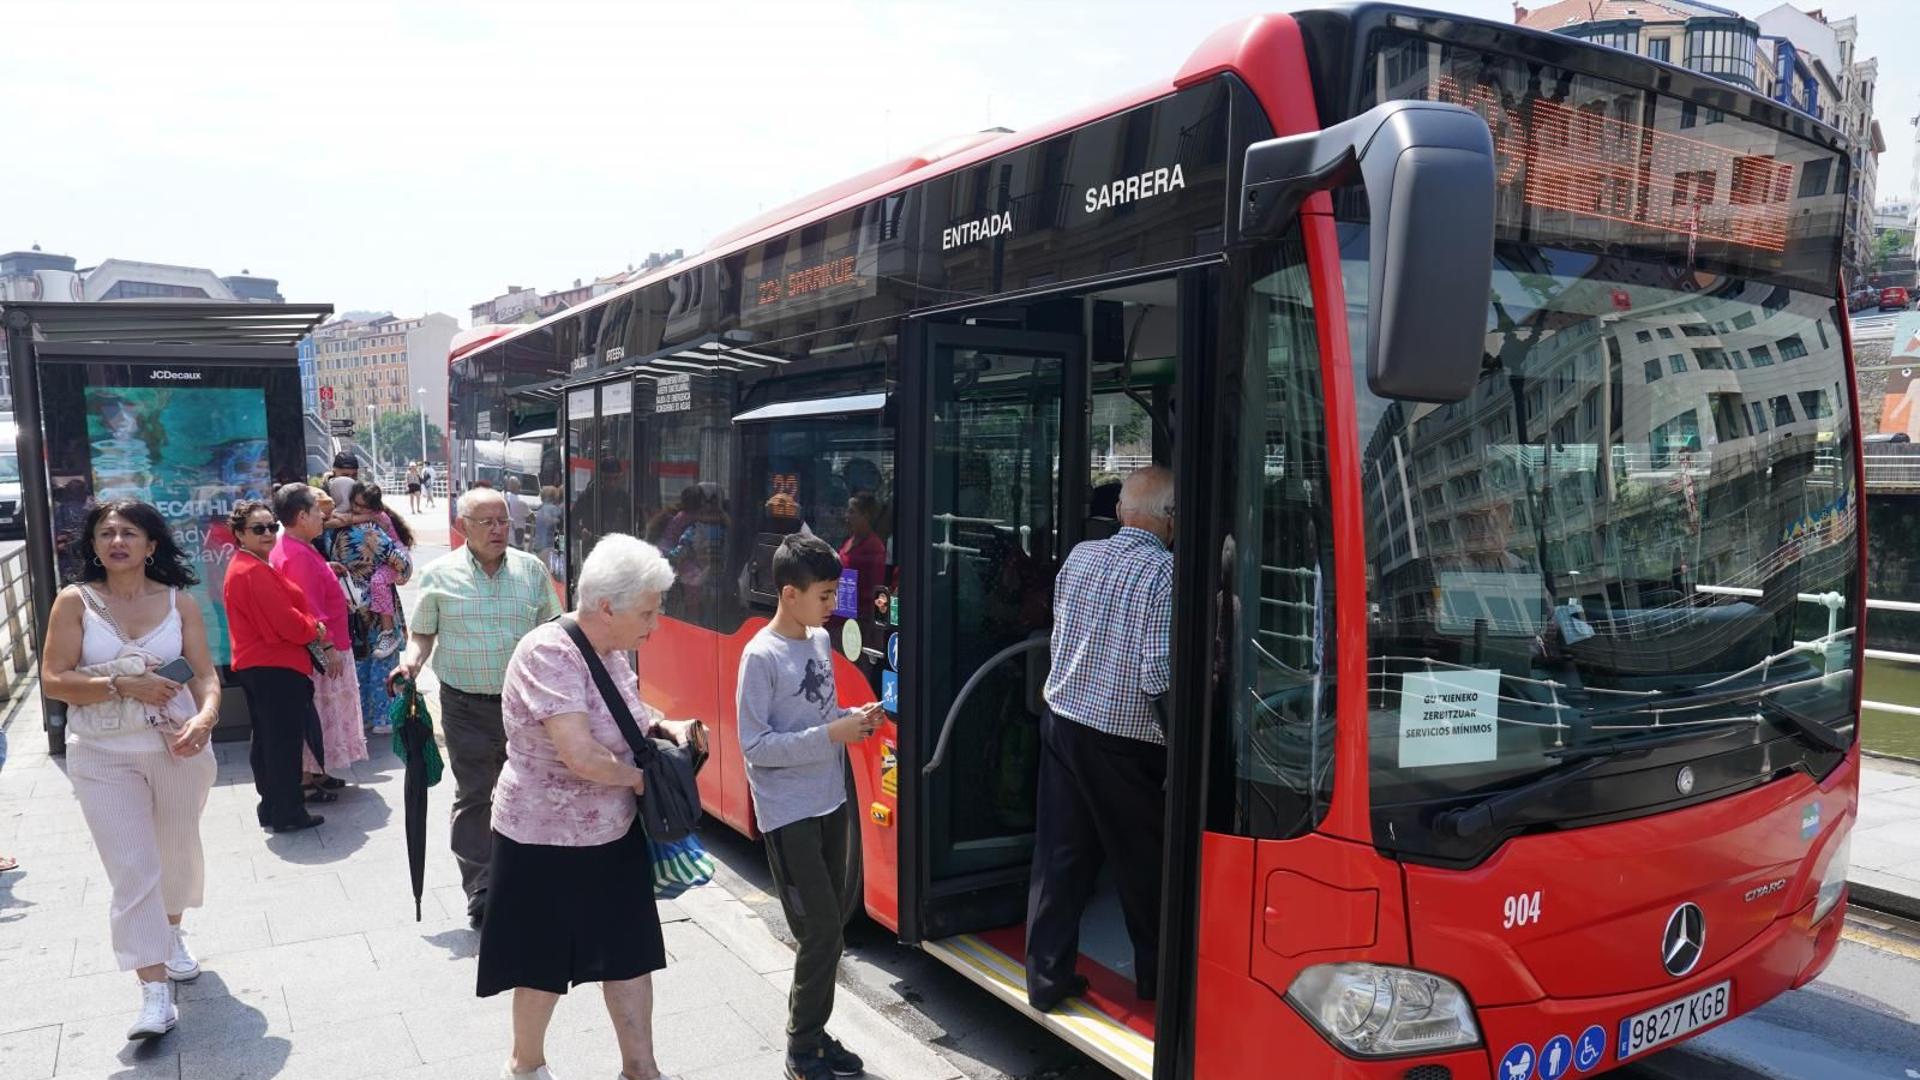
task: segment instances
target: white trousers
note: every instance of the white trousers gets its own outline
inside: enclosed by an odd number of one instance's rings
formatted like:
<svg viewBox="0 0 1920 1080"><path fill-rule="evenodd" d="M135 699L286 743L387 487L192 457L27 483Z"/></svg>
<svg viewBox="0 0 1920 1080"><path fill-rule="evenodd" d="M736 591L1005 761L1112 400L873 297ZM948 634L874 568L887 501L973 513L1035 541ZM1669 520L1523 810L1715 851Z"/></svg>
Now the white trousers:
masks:
<svg viewBox="0 0 1920 1080"><path fill-rule="evenodd" d="M164 963L173 951L168 917L203 903L204 859L199 823L218 767L210 747L187 759L176 758L164 749L123 752L78 745L69 746L67 771L113 891L110 918L112 945L121 970L129 970Z"/></svg>

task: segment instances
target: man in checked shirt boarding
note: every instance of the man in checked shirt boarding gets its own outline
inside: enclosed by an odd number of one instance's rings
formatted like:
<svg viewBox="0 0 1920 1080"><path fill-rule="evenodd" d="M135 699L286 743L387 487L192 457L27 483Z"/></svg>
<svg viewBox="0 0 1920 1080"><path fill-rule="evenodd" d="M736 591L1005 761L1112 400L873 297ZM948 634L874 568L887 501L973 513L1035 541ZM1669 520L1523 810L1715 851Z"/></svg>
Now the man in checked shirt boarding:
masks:
<svg viewBox="0 0 1920 1080"><path fill-rule="evenodd" d="M1147 1001L1156 997L1166 744L1150 698L1168 691L1172 580L1173 480L1169 471L1155 465L1130 474L1122 487L1118 511L1121 528L1111 538L1078 544L1054 581L1055 619L1051 639L1051 670L1043 692L1050 714L1043 720L1037 803L1037 823L1027 922L1027 981L1030 1004L1046 1011L1085 991L1086 981L1075 974L1081 917L1103 863L1112 867L1135 956L1136 990Z"/></svg>

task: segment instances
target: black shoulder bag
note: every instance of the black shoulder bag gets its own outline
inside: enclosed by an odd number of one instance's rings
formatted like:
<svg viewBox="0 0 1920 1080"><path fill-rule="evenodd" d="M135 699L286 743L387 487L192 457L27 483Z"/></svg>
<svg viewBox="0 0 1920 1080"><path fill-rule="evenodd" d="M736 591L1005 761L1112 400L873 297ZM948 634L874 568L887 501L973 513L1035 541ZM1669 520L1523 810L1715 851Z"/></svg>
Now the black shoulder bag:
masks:
<svg viewBox="0 0 1920 1080"><path fill-rule="evenodd" d="M656 843L671 843L689 836L703 813L695 778L707 756L690 744L683 746L666 739L651 738L641 731L625 701L582 630L573 618L563 615L557 619L582 656L605 704L634 754L634 762L645 776L644 793L639 800L639 816L647 837Z"/></svg>

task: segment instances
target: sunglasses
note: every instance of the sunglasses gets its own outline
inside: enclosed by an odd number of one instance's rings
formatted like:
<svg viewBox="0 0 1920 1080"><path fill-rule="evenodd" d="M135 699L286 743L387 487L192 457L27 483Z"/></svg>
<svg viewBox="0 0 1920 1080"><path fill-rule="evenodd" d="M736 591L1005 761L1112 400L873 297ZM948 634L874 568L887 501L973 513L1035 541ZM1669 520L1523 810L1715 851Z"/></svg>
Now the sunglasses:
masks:
<svg viewBox="0 0 1920 1080"><path fill-rule="evenodd" d="M263 524L250 524L243 527L243 531L259 536L271 535L278 532L281 526L278 522Z"/></svg>

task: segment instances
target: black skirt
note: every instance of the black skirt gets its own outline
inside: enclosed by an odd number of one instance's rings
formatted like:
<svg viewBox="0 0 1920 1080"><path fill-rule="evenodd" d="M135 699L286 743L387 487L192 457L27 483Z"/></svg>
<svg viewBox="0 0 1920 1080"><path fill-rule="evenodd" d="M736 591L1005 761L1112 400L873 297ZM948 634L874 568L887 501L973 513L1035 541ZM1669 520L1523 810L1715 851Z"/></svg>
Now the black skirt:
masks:
<svg viewBox="0 0 1920 1080"><path fill-rule="evenodd" d="M564 995L574 984L628 980L665 967L665 948L654 898L649 844L637 821L622 839L593 847L521 844L495 832L478 960L477 994L482 998L521 986Z"/></svg>

